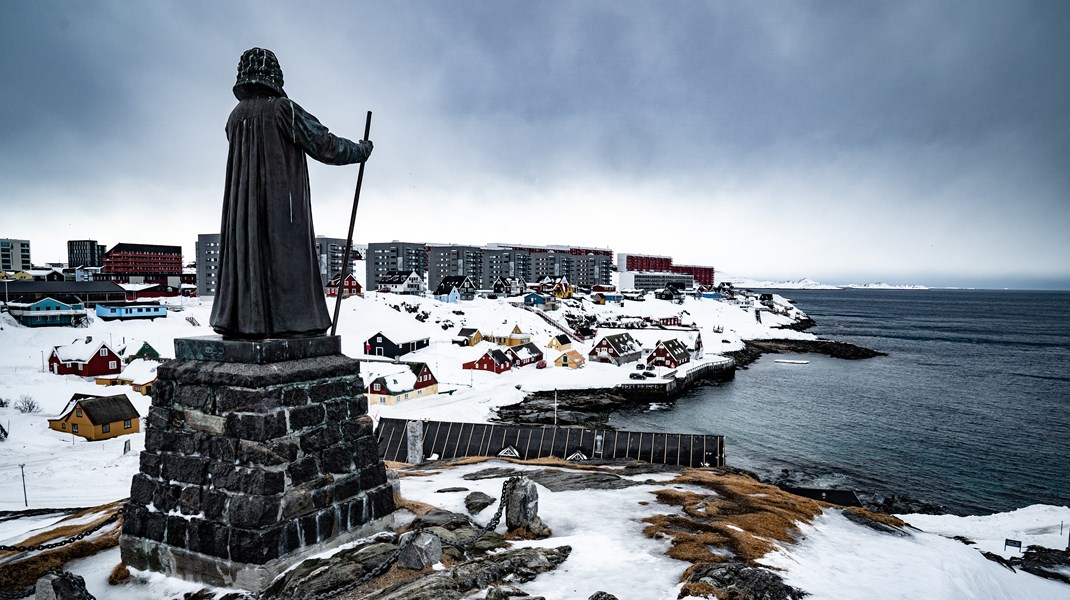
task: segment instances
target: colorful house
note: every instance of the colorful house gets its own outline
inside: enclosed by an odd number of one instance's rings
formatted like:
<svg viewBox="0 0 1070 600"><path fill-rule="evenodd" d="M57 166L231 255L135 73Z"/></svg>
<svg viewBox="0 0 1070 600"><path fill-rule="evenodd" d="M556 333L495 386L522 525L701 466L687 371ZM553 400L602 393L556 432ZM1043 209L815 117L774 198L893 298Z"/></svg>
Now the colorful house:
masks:
<svg viewBox="0 0 1070 600"><path fill-rule="evenodd" d="M157 372L158 362L144 359L137 359L129 363L118 375L103 375L96 377L95 384L107 386L120 385L130 385L134 391L144 395L150 395L154 384L157 379Z"/></svg>
<svg viewBox="0 0 1070 600"><path fill-rule="evenodd" d="M538 346L533 343L529 342L521 345L508 348L506 351L517 367L535 363L542 360L544 356L542 351Z"/></svg>
<svg viewBox="0 0 1070 600"><path fill-rule="evenodd" d="M429 346L429 337L410 337L405 341L395 342L381 331L366 340L364 351L365 355L383 356L392 358L396 358L425 347Z"/></svg>
<svg viewBox="0 0 1070 600"><path fill-rule="evenodd" d="M523 298L523 302L525 306L527 306L541 309L545 311L558 309L558 305L555 298L552 296L533 291L527 294Z"/></svg>
<svg viewBox="0 0 1070 600"><path fill-rule="evenodd" d="M367 385L366 392L369 404L379 404L392 405L407 400L419 397L430 396L438 393L439 383L426 363L417 362L408 364L406 369L377 376Z"/></svg>
<svg viewBox="0 0 1070 600"><path fill-rule="evenodd" d="M128 364L137 359L142 359L160 362L162 359L158 351L147 342L140 340L131 339L116 349L118 354L123 357L123 361Z"/></svg>
<svg viewBox="0 0 1070 600"><path fill-rule="evenodd" d="M363 296L362 287L354 275L350 273L346 275L344 282L341 287L342 298L346 298L354 296ZM335 277L327 282L326 287L326 295L332 297L337 297L339 293L339 283L340 277Z"/></svg>
<svg viewBox="0 0 1070 600"><path fill-rule="evenodd" d="M63 375L69 374L87 377L116 374L122 370L122 362L120 356L102 341L94 342L92 337L88 337L83 340L80 339L69 345L54 347L48 359L49 369L52 373Z"/></svg>
<svg viewBox="0 0 1070 600"><path fill-rule="evenodd" d="M586 361L582 354L575 350L571 349L564 352L554 360L554 366L575 369L583 367Z"/></svg>
<svg viewBox="0 0 1070 600"><path fill-rule="evenodd" d="M572 298L574 291L573 285L568 282L566 277L562 276L554 280L548 292L555 298L560 299Z"/></svg>
<svg viewBox="0 0 1070 600"><path fill-rule="evenodd" d="M551 338L547 346L547 348L556 350L562 352L572 349L572 341L568 335L562 333Z"/></svg>
<svg viewBox="0 0 1070 600"><path fill-rule="evenodd" d="M641 346L628 332L605 336L597 342L588 354L589 359L595 362L602 362L618 365L638 360L641 353Z"/></svg>
<svg viewBox="0 0 1070 600"><path fill-rule="evenodd" d="M53 297L49 296L38 300L25 297L19 297L7 303L8 313L21 324L28 327L57 326L68 326L79 325L86 321L87 311L84 304L79 298L71 296L61 296Z"/></svg>
<svg viewBox="0 0 1070 600"><path fill-rule="evenodd" d="M453 303L459 300L464 301L474 300L477 290L470 277L463 275L458 276L447 276L442 279L434 294L434 298L443 302Z"/></svg>
<svg viewBox="0 0 1070 600"><path fill-rule="evenodd" d="M125 394L110 396L95 396L83 394L74 394L58 418L47 420L51 429L80 436L90 441L102 440L140 431L139 422L140 416Z"/></svg>
<svg viewBox="0 0 1070 600"><path fill-rule="evenodd" d="M646 361L647 366L657 366L671 368L676 368L683 364L690 362L691 356L684 343L677 339L670 339L666 340L659 340L651 353L647 356Z"/></svg>
<svg viewBox="0 0 1070 600"><path fill-rule="evenodd" d="M106 321L117 320L135 320L146 319L153 320L167 317L167 311L166 307L158 304L136 304L112 305L96 304L96 316L102 320Z"/></svg>
<svg viewBox="0 0 1070 600"><path fill-rule="evenodd" d="M473 361L463 363L462 368L468 370L476 370L491 371L499 374L512 368L512 359L501 350L497 349L493 349L486 352L479 358Z"/></svg>
<svg viewBox="0 0 1070 600"><path fill-rule="evenodd" d="M461 328L456 336L453 338L452 343L464 347L474 346L484 339L480 331L474 328Z"/></svg>
<svg viewBox="0 0 1070 600"><path fill-rule="evenodd" d="M521 345L530 342L531 338L530 334L523 333L520 329L518 325L514 325L514 327L508 335L498 335L492 334L483 338L495 344L508 347Z"/></svg>

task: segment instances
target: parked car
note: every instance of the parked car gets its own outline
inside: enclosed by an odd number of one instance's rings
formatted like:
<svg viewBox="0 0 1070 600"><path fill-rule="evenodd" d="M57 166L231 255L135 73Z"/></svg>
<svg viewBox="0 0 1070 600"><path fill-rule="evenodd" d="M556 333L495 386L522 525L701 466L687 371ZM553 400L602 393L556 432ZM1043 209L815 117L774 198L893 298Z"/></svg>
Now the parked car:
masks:
<svg viewBox="0 0 1070 600"><path fill-rule="evenodd" d="M641 363L637 363L636 365L636 369L637 371L641 371L645 369L646 368L645 364Z"/></svg>
<svg viewBox="0 0 1070 600"><path fill-rule="evenodd" d="M656 373L653 371L647 370L642 373L643 378L644 377L651 378L656 377Z"/></svg>
<svg viewBox="0 0 1070 600"><path fill-rule="evenodd" d="M535 365L537 369L541 369L546 368L547 364L545 360L540 360Z"/></svg>
<svg viewBox="0 0 1070 600"><path fill-rule="evenodd" d="M632 379L643 380L644 378L643 374L638 372L633 372L629 374L629 378Z"/></svg>

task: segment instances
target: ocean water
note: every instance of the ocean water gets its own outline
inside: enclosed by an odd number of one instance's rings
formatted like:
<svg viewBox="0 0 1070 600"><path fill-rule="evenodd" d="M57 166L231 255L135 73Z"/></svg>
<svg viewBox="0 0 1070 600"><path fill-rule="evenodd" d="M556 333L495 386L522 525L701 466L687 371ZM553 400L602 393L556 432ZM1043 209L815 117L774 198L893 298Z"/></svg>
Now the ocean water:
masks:
<svg viewBox="0 0 1070 600"><path fill-rule="evenodd" d="M636 410L615 415L610 423L618 428L725 434L728 462L771 478L785 475L796 485L851 488L870 496L897 494L939 504L958 514L1001 512L1039 503L1070 506L1070 292L951 290L781 291L818 322L810 331L824 338L845 341L889 353L884 357L852 362L812 354L779 356L810 361L806 366L774 363L775 355L766 355L723 385L695 389L664 410Z"/></svg>

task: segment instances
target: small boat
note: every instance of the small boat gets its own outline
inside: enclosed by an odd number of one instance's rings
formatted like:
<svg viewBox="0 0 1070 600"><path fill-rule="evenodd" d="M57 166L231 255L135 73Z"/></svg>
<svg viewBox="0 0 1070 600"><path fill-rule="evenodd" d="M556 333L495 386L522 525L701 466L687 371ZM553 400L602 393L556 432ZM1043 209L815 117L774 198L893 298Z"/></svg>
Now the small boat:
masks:
<svg viewBox="0 0 1070 600"><path fill-rule="evenodd" d="M809 364L809 361L805 360L778 359L776 359L773 361L777 363L788 364L798 364L800 365Z"/></svg>

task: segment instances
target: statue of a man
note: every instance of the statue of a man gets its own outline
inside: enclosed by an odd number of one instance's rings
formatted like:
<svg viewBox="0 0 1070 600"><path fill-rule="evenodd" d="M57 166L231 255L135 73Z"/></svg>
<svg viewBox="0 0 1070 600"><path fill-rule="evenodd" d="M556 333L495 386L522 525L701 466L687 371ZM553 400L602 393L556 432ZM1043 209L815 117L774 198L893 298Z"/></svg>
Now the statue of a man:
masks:
<svg viewBox="0 0 1070 600"><path fill-rule="evenodd" d="M226 128L229 150L221 229L221 243L218 284L210 323L214 330L226 337L254 339L322 335L331 325L319 272L311 210L309 180L306 155L326 164L339 165L364 162L373 150L371 141L355 142L333 135L313 116L287 97L283 89L283 75L275 55L267 49L252 48L241 55L234 92L239 102L230 115Z"/></svg>

